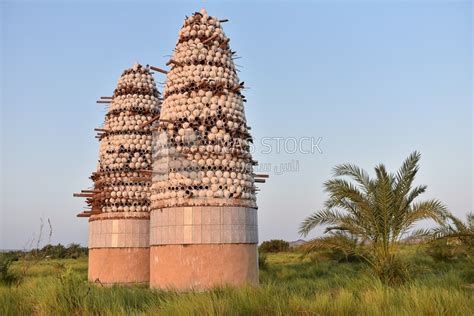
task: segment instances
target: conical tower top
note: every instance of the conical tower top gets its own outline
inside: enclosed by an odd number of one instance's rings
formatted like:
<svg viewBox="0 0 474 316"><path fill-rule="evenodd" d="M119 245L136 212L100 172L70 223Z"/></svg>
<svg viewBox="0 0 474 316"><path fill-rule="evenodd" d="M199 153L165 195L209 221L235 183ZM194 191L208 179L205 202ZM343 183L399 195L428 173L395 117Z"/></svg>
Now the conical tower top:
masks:
<svg viewBox="0 0 474 316"><path fill-rule="evenodd" d="M208 16L200 11L187 18L179 34L178 41L170 61L173 65L167 75L164 98L156 142L156 158L154 167L161 176L154 179L154 194L152 198L155 208L174 206L225 206L235 206L256 208L256 189L254 185L253 167L256 163L252 158L250 151L251 136L246 121L244 109L243 82L239 83L229 44L229 40L224 33L217 18Z"/></svg>

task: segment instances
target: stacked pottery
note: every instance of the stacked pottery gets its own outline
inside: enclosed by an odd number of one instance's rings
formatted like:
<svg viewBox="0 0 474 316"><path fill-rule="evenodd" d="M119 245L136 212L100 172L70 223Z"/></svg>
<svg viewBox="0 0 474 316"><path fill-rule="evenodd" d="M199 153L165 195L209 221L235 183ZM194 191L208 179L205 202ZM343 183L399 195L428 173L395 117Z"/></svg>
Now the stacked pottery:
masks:
<svg viewBox="0 0 474 316"><path fill-rule="evenodd" d="M168 74L158 129L153 138L153 174L150 223L150 286L155 288L204 289L226 284L238 285L258 282L257 255L257 225L256 202L253 168L255 164L250 153L251 138L244 113L243 83L239 83L228 40L221 27L220 21L201 10L185 20L170 62L172 67Z"/></svg>
<svg viewBox="0 0 474 316"><path fill-rule="evenodd" d="M89 219L89 269L88 274L90 282L99 280L102 284L120 284L138 283L149 284L149 222L152 157L152 125L146 123L159 115L160 107L160 97L153 78L148 68L137 64L130 69L124 71L115 90L108 109L100 138L99 160L98 169L91 177L94 182L94 194L92 200L92 214Z"/></svg>
<svg viewBox="0 0 474 316"><path fill-rule="evenodd" d="M209 16L204 12L195 14L187 19L179 33L179 37L172 59L173 68L168 73L159 127L154 144L154 166L159 175L154 178L152 201L155 208L177 205L235 205L256 207L255 189L253 175L254 162L250 154L249 146L252 141L246 121L244 112L242 91L243 85L239 83L232 57L233 53L228 46L229 41L221 28L219 20Z"/></svg>
<svg viewBox="0 0 474 316"><path fill-rule="evenodd" d="M105 213L114 212L150 212L150 197L151 174L143 171L151 169L152 163L152 134L151 125L141 126L159 113L160 107L159 93L156 89L156 85L150 72L147 68L137 64L132 68L125 71L120 78L111 103L107 112L104 125L105 134L101 135L99 154L99 169L94 178L96 190L100 190L102 194L100 198L100 211Z"/></svg>

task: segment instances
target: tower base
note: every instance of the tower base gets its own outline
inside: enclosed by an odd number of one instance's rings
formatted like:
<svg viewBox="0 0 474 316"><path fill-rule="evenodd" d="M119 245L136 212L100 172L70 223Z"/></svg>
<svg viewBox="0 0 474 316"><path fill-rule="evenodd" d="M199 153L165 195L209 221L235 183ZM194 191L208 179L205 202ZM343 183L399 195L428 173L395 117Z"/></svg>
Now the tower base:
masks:
<svg viewBox="0 0 474 316"><path fill-rule="evenodd" d="M257 244L200 244L178 245L162 245L150 247L150 287L154 288L184 290L197 289L207 289L218 286L227 285L240 286L246 284L258 285L258 265Z"/></svg>
<svg viewBox="0 0 474 316"><path fill-rule="evenodd" d="M149 248L97 248L89 250L89 256L88 279L91 282L97 282L105 285L120 284L149 284Z"/></svg>
<svg viewBox="0 0 474 316"><path fill-rule="evenodd" d="M104 285L121 284L149 284L149 213L135 213L125 214L104 213L99 215L91 217L89 221L89 256L88 279L92 282L99 282Z"/></svg>

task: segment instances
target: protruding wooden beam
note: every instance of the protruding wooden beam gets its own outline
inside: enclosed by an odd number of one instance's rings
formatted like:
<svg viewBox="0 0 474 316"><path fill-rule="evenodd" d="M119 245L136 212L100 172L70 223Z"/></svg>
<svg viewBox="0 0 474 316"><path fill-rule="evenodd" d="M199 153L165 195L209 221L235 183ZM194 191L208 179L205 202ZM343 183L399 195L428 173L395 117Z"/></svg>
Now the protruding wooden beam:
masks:
<svg viewBox="0 0 474 316"><path fill-rule="evenodd" d="M173 64L177 66L183 66L181 63L176 61L172 59L171 59L165 64L168 66L171 64Z"/></svg>
<svg viewBox="0 0 474 316"><path fill-rule="evenodd" d="M267 181L264 179L257 179L259 178L253 180L255 181L253 182L258 183L264 183Z"/></svg>
<svg viewBox="0 0 474 316"><path fill-rule="evenodd" d="M205 44L211 41L212 41L218 37L218 34L214 34L214 35L203 41L202 44Z"/></svg>
<svg viewBox="0 0 474 316"><path fill-rule="evenodd" d="M94 194L88 193L75 193L74 192L73 197L84 197L89 198L94 196Z"/></svg>
<svg viewBox="0 0 474 316"><path fill-rule="evenodd" d="M150 124L159 119L159 117L161 116L157 115L155 116L151 119L147 121L140 125L140 128L143 128Z"/></svg>
<svg viewBox="0 0 474 316"><path fill-rule="evenodd" d="M223 19L218 21L221 23L224 23L230 21L227 19Z"/></svg>
<svg viewBox="0 0 474 316"><path fill-rule="evenodd" d="M99 190L92 190L86 189L88 190L81 190L81 193L100 193L103 191Z"/></svg>
<svg viewBox="0 0 474 316"><path fill-rule="evenodd" d="M235 93L239 92L243 87L242 85L237 85L231 89L229 90Z"/></svg>
<svg viewBox="0 0 474 316"><path fill-rule="evenodd" d="M149 169L147 170L137 170L138 173L148 173L146 174L151 173L149 174L153 173L153 170Z"/></svg>
<svg viewBox="0 0 474 316"><path fill-rule="evenodd" d="M97 100L96 103L101 104L108 104L112 102L112 100Z"/></svg>
<svg viewBox="0 0 474 316"><path fill-rule="evenodd" d="M100 99L107 100L112 100L113 98L114 97L106 96L101 96Z"/></svg>
<svg viewBox="0 0 474 316"><path fill-rule="evenodd" d="M228 44L230 41L230 40L228 37L226 40L222 42L219 46L221 48L225 48Z"/></svg>
<svg viewBox="0 0 474 316"><path fill-rule="evenodd" d="M82 212L76 215L76 217L81 218L90 217L91 215L91 213L89 212L83 211L85 212Z"/></svg>
<svg viewBox="0 0 474 316"><path fill-rule="evenodd" d="M108 132L108 130L100 128L94 128L94 131L101 132Z"/></svg>
<svg viewBox="0 0 474 316"><path fill-rule="evenodd" d="M154 66L150 66L150 69L161 73L166 74L169 72L165 70Z"/></svg>
<svg viewBox="0 0 474 316"><path fill-rule="evenodd" d="M269 178L269 175L267 174L255 174L255 177L258 178Z"/></svg>

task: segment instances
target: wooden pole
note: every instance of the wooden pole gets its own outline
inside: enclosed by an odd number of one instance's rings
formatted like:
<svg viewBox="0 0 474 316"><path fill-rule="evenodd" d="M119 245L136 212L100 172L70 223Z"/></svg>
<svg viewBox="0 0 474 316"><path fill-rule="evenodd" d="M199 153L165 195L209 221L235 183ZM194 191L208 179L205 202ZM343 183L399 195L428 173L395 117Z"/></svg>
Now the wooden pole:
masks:
<svg viewBox="0 0 474 316"><path fill-rule="evenodd" d="M224 49L230 41L230 39L228 38L218 46L223 49Z"/></svg>
<svg viewBox="0 0 474 316"><path fill-rule="evenodd" d="M108 104L112 102L112 100L99 100L97 101L96 102L96 103L101 104Z"/></svg>
<svg viewBox="0 0 474 316"><path fill-rule="evenodd" d="M81 190L81 193L100 193L103 191L99 190Z"/></svg>
<svg viewBox="0 0 474 316"><path fill-rule="evenodd" d="M106 96L101 96L100 99L108 100L112 100L113 98L114 97Z"/></svg>
<svg viewBox="0 0 474 316"><path fill-rule="evenodd" d="M269 178L269 175L267 174L255 174L255 177L258 178Z"/></svg>
<svg viewBox="0 0 474 316"><path fill-rule="evenodd" d="M159 115L156 115L156 116L140 125L140 128L143 128L150 124L159 119Z"/></svg>
<svg viewBox="0 0 474 316"><path fill-rule="evenodd" d="M137 170L138 173L153 173L153 170Z"/></svg>
<svg viewBox="0 0 474 316"><path fill-rule="evenodd" d="M75 193L74 192L73 197L85 197L89 198L94 196L96 194L86 193Z"/></svg>
<svg viewBox="0 0 474 316"><path fill-rule="evenodd" d="M150 69L161 73L166 74L169 72L165 70L154 66L150 66Z"/></svg>
<svg viewBox="0 0 474 316"><path fill-rule="evenodd" d="M168 66L171 64L173 64L177 66L183 66L182 64L172 59L171 59L165 64Z"/></svg>
<svg viewBox="0 0 474 316"><path fill-rule="evenodd" d="M205 44L213 40L218 37L218 34L214 34L214 35L203 41L202 44Z"/></svg>
<svg viewBox="0 0 474 316"><path fill-rule="evenodd" d="M264 183L267 181L264 179L254 179L254 182L257 183Z"/></svg>

